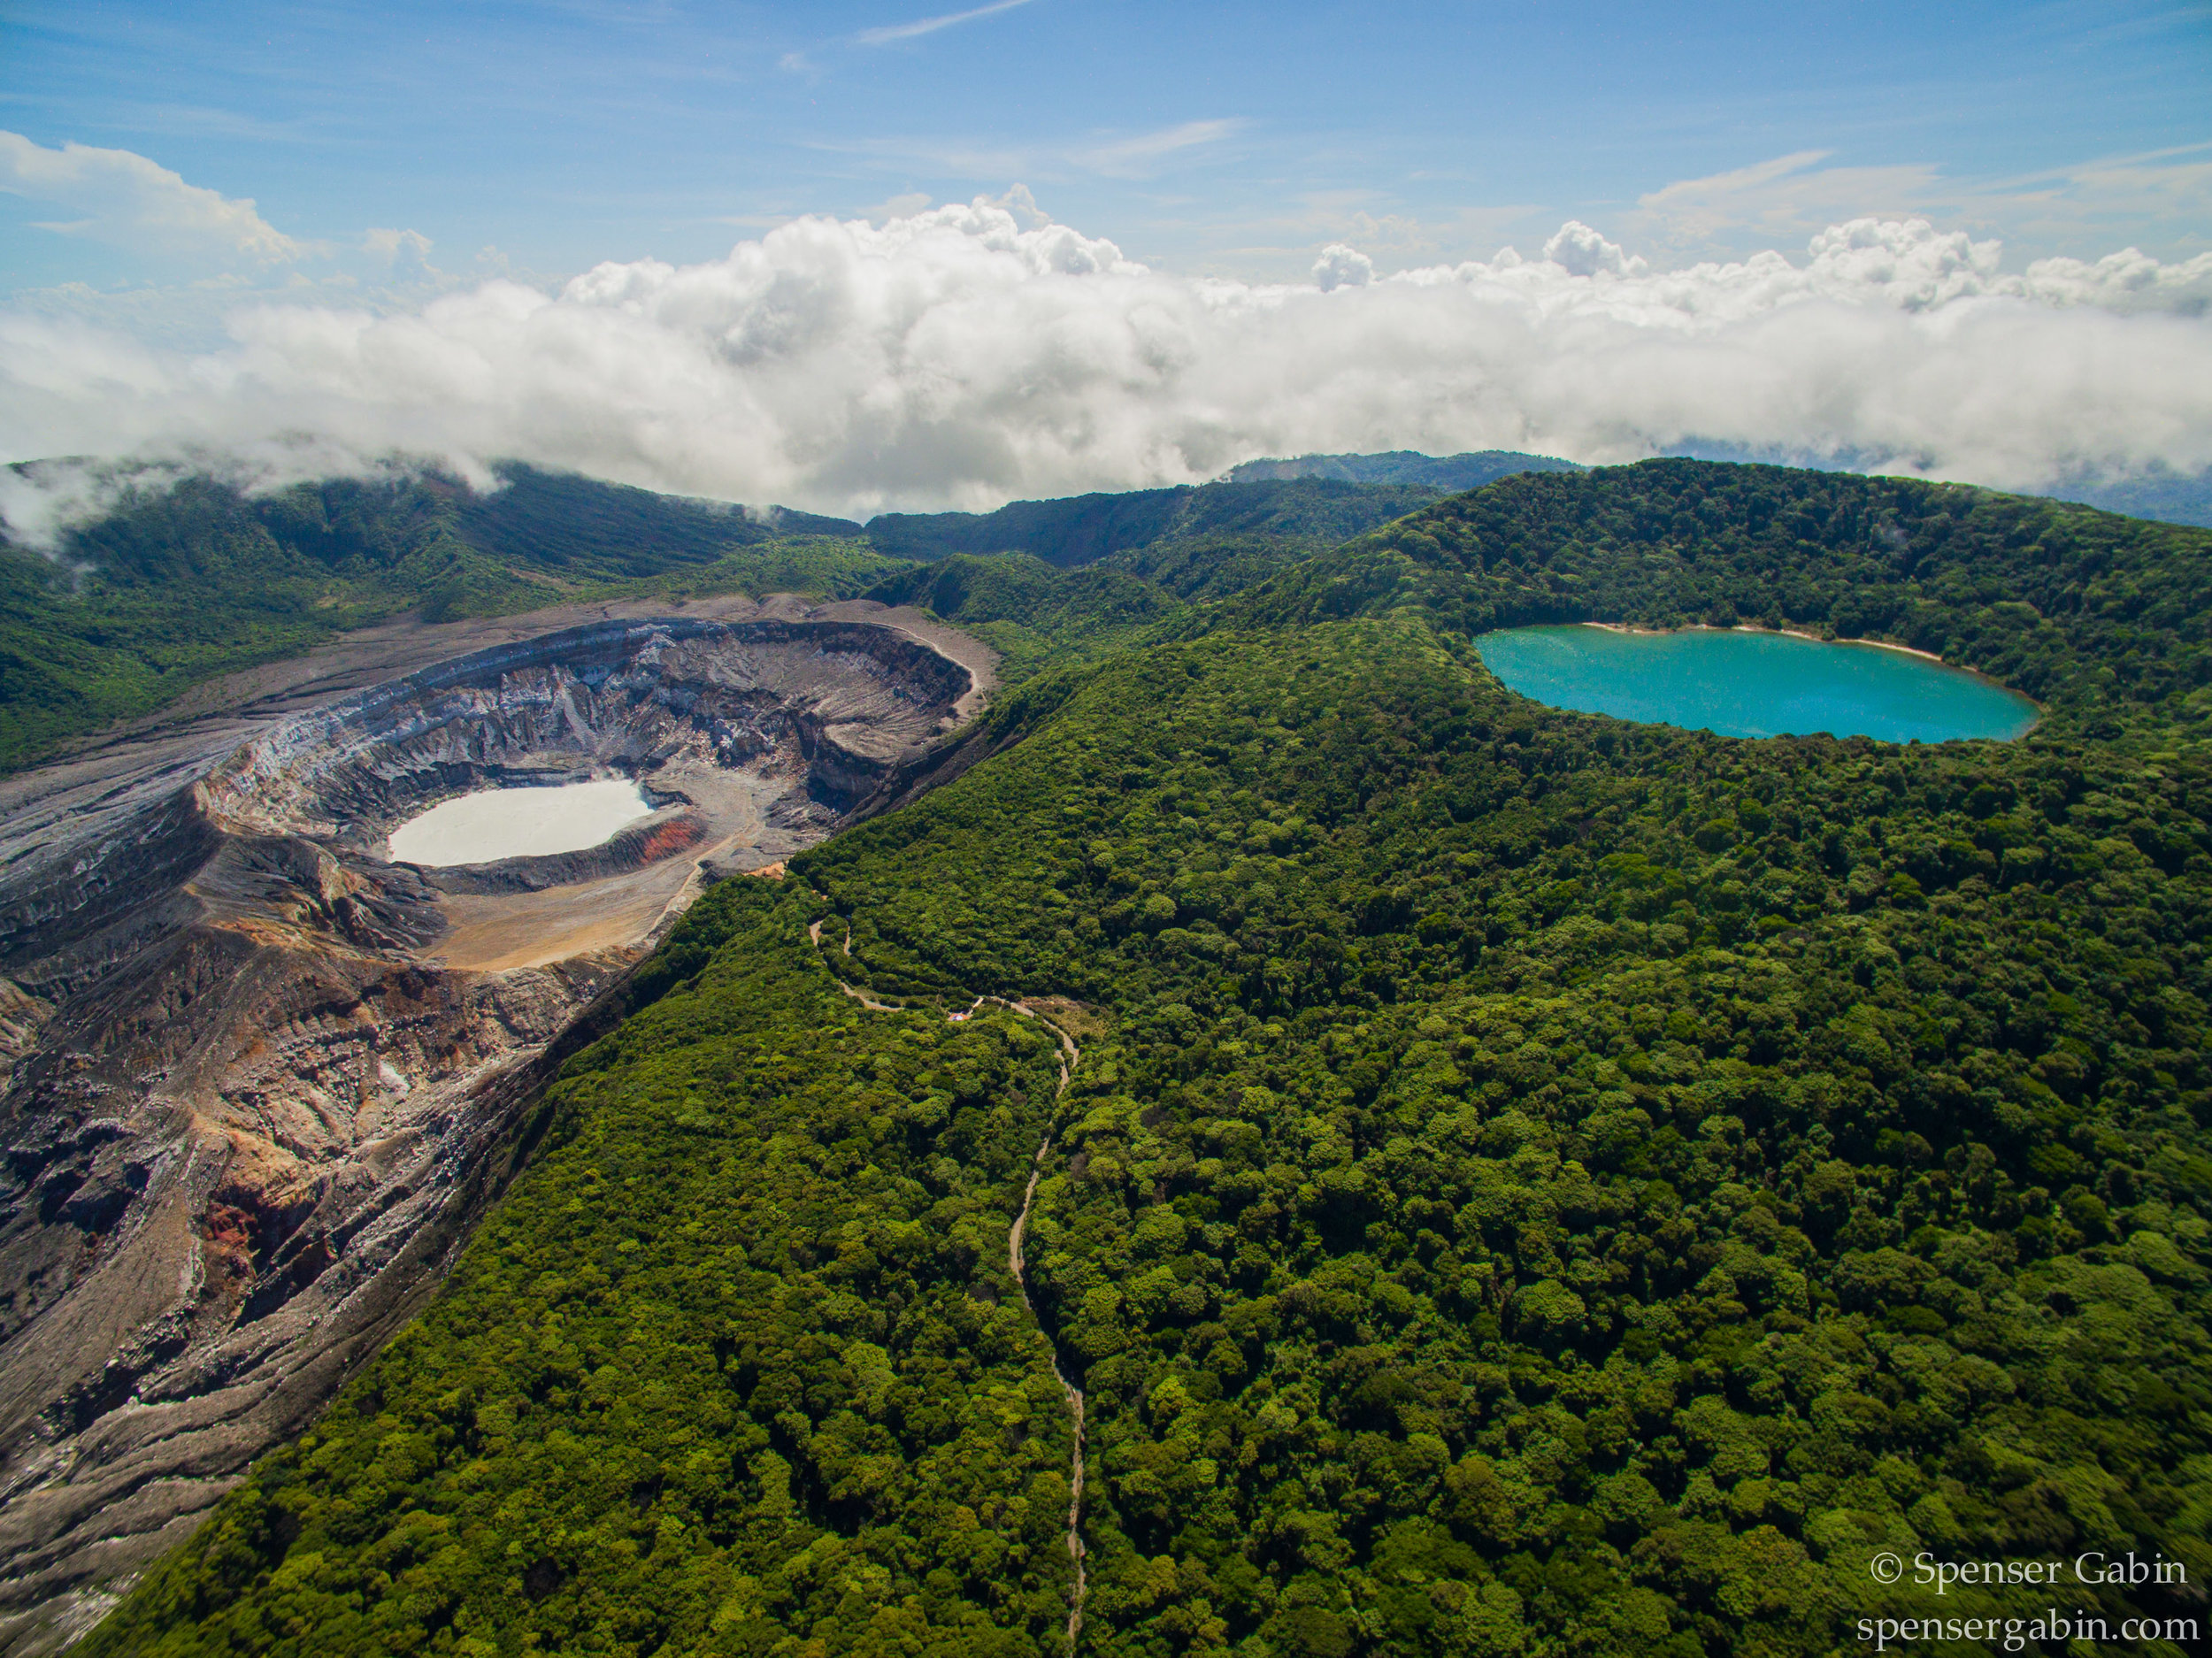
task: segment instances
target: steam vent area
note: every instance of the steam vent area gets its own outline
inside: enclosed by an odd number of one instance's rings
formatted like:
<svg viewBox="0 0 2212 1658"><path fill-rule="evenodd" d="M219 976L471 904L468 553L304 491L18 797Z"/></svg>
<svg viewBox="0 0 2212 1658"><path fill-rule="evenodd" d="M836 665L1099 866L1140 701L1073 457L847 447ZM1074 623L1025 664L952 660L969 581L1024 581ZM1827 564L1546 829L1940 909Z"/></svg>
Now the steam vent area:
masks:
<svg viewBox="0 0 2212 1658"><path fill-rule="evenodd" d="M258 1454L298 1431L349 1370L422 1302L475 1220L533 1144L542 1083L566 1055L612 1025L622 982L709 881L770 867L886 799L972 710L987 683L989 653L965 639L818 614L798 618L611 619L511 641L188 742L73 762L0 785L0 1126L6 1132L0 1241L0 1644L60 1638L103 1611L113 1586L187 1532ZM395 861L391 837L443 802L590 783L576 798L620 825L595 843L474 863ZM462 817L498 825L497 797Z"/></svg>

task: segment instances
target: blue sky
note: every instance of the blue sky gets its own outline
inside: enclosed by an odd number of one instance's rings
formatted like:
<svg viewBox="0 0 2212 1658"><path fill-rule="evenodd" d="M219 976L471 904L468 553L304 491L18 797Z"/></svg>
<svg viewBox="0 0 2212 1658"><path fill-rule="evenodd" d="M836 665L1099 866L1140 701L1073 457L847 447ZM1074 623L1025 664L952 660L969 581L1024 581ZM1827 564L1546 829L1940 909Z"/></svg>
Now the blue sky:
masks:
<svg viewBox="0 0 2212 1658"><path fill-rule="evenodd" d="M2095 256L2131 243L2165 259L2212 249L2212 7L2199 4L1176 4L1056 0L941 10L941 0L799 4L98 4L12 0L0 7L0 126L49 149L70 142L134 152L226 198L250 198L284 236L351 248L373 227L418 232L440 265L555 278L605 259L700 260L799 212L866 215L1025 185L1050 214L1163 269L1264 278L1302 274L1324 242L1349 240L1386 268L1532 247L1571 216L1666 263L1773 246L1795 254L1822 225L1863 213L1919 215L2007 242L2008 265L2051 252ZM0 290L152 280L173 270L174 248L34 227L73 223L70 203L0 195Z"/></svg>
<svg viewBox="0 0 2212 1658"><path fill-rule="evenodd" d="M2212 470L2212 2L1710 4L846 0L804 5L619 0L0 0L0 462L89 455L158 467L225 465L263 483L429 460L479 480L511 458L687 493L857 514L1204 480L1246 458L1317 450L1519 449L1603 463L1698 446L2022 487Z"/></svg>

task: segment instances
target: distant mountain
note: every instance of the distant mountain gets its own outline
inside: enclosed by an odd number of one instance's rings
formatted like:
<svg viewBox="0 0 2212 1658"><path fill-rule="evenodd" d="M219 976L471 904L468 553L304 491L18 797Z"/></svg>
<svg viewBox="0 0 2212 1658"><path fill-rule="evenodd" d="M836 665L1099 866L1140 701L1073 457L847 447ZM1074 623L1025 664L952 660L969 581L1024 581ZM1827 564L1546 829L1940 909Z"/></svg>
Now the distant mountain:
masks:
<svg viewBox="0 0 2212 1658"><path fill-rule="evenodd" d="M2142 477L2116 480L2085 472L2065 476L2032 494L2147 519L2212 528L2212 468L2191 473L2160 469ZM1671 457L1723 463L1773 464L1798 469L1881 476L1895 471L1894 458L1857 452L1818 457L1791 448L1695 441L1674 449Z"/></svg>
<svg viewBox="0 0 2212 1658"><path fill-rule="evenodd" d="M2212 468L2193 474L2163 472L2130 480L2062 482L2047 492L2056 497L2134 517L2189 526L2212 527Z"/></svg>
<svg viewBox="0 0 2212 1658"><path fill-rule="evenodd" d="M599 599L684 591L796 591L850 597L902 572L902 559L932 565L965 555L1027 553L1064 572L1103 563L1099 580L1050 591L1049 571L931 571L918 587L991 634L1010 683L1056 650L1103 649L1176 601L1215 598L1433 502L1434 487L1318 480L1209 485L1012 503L992 514L887 514L868 523L669 495L511 464L488 494L434 472L388 480L328 480L258 496L204 475L134 491L44 552L0 536L0 773L116 720L148 713L212 675L305 651L336 633L412 612L432 622Z"/></svg>
<svg viewBox="0 0 2212 1658"><path fill-rule="evenodd" d="M502 487L485 495L435 473L376 481L331 480L257 496L207 476L134 491L45 551L0 536L0 774L115 720L148 713L211 675L305 651L336 633L411 613L432 622L616 597L710 591L908 594L988 639L1003 654L1002 681L1010 686L1042 666L1118 648L1179 605L1217 602L1436 502L1516 474L1580 474L1587 469L1552 457L1495 451L1441 457L1400 451L1253 461L1212 484L1012 503L991 513L882 514L867 523L672 496L515 464L500 467ZM2168 473L2119 485L2083 479L2053 487L2050 495L2142 518L2212 526L2212 473ZM977 571L963 561L1011 554L1100 579L1057 585L1041 569ZM1862 463L1818 469L1846 475L1875 469ZM1750 458L1709 448L1703 458Z"/></svg>
<svg viewBox="0 0 2212 1658"><path fill-rule="evenodd" d="M780 539L825 536L853 538L861 533L857 523L775 506L751 508L682 496L513 464L500 468L503 487L494 493L449 492L446 496L468 542L491 555L559 566L578 563L593 572L639 576L663 572L678 564L714 562L734 546L756 546Z"/></svg>
<svg viewBox="0 0 2212 1658"><path fill-rule="evenodd" d="M888 557L929 561L960 554L1028 553L1064 570L1169 542L1223 536L1263 536L1309 545L1315 551L1427 505L1440 492L1436 486L1314 479L1233 481L1010 503L992 513L882 514L869 521L865 533L873 549Z"/></svg>
<svg viewBox="0 0 2212 1658"><path fill-rule="evenodd" d="M1370 485L1419 486L1448 495L1478 488L1505 476L1531 472L1583 471L1577 462L1499 449L1438 457L1409 449L1363 455L1307 455L1295 459L1256 459L1232 468L1220 481L1232 484L1296 480L1325 480ZM2113 480L2085 473L2070 476L2033 493L2138 518L2212 528L2212 468L2192 473L2162 470L2136 479ZM1822 457L1772 447L1695 441L1671 451L1675 457L1727 463L1776 464L1801 469L1878 475L1888 470L1877 457L1860 456Z"/></svg>
<svg viewBox="0 0 2212 1658"><path fill-rule="evenodd" d="M1501 450L1466 452L1448 457L1434 457L1409 449L1372 454L1308 455L1294 459L1259 459L1241 464L1225 474L1223 481L1232 483L1317 479L1366 484L1417 485L1445 494L1463 493L1513 474L1532 472L1568 472L1582 470L1576 463L1556 457Z"/></svg>

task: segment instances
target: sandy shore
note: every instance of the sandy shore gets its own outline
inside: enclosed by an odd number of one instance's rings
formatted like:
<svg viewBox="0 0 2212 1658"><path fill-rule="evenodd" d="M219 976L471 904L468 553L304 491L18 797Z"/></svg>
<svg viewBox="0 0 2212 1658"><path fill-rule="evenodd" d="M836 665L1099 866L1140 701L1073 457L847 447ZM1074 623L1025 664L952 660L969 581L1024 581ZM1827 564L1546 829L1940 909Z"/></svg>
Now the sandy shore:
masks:
<svg viewBox="0 0 2212 1658"><path fill-rule="evenodd" d="M1822 643L1863 646L1914 656L1942 665L1959 666L1947 662L1939 655L1894 642L1874 639L1833 639L1795 629L1770 629L1742 625L1724 629L1704 624L1693 624L1684 629L1644 629L1622 624L1586 621L1577 625L1626 634L1659 635L1679 631L1723 631L1785 636ZM1978 672L1970 668L1961 668L1962 672Z"/></svg>

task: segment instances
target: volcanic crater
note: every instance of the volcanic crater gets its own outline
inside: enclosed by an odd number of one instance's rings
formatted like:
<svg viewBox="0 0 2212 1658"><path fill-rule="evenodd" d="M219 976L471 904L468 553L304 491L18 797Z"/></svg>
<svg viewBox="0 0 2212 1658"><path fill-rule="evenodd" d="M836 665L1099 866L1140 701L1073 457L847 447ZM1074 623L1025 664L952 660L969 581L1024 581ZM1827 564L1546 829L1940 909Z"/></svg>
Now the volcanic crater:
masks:
<svg viewBox="0 0 2212 1658"><path fill-rule="evenodd" d="M495 646L265 722L247 741L20 789L0 838L0 1646L47 1648L102 1612L119 1582L188 1531L257 1454L298 1431L347 1374L418 1306L533 1143L541 1086L561 1060L618 1017L623 980L708 880L772 865L890 795L981 698L977 648L959 653L879 621L766 615L731 620L659 617L602 620ZM634 781L653 810L595 848L435 869L391 860L391 832L436 802L480 790L615 778Z"/></svg>

